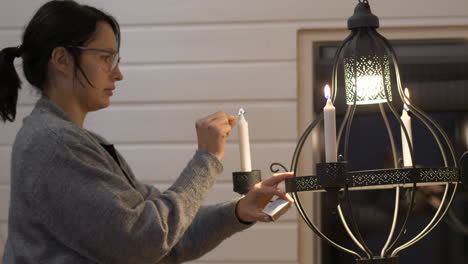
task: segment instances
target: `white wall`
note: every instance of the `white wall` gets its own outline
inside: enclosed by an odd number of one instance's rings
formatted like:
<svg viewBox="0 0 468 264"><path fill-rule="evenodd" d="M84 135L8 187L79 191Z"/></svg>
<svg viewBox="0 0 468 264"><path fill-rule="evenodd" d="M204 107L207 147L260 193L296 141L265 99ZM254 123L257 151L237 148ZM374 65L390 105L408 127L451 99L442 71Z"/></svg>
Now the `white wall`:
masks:
<svg viewBox="0 0 468 264"><path fill-rule="evenodd" d="M219 109L234 114L240 106L246 108L251 131L253 167L261 169L264 177L268 176L270 163L277 161L289 166L297 135L297 102L296 41L298 28L343 28L357 1L267 0L253 0L247 1L223 0L159 1L89 0L84 2L104 8L118 19L122 27L122 70L126 80L119 83L110 108L89 116L86 126L113 141L129 161L140 179L164 188L174 180L196 147L194 124L196 119ZM276 224L259 224L248 231L233 237L202 259L199 263L296 263L308 253L298 251L298 222L295 211L291 212ZM468 25L468 3L464 0L432 0L394 1L370 0L373 11L380 17L382 26L431 25ZM30 110L34 101L30 93L30 87L24 86L22 93L17 121L12 124L0 124L0 254L6 235L7 214L9 193L9 159L11 144L23 118ZM21 28L43 1L11 0L0 3L0 47L19 45ZM237 136L235 132L229 140L224 172L215 186L207 202L211 203L229 199L235 196L231 189L230 173L238 168Z"/></svg>

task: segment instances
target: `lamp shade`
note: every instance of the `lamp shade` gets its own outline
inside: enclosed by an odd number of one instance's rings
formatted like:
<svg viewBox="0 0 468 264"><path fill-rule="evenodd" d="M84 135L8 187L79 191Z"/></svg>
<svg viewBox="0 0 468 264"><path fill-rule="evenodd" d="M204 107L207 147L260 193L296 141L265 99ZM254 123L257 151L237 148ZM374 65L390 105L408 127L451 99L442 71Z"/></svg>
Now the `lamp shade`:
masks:
<svg viewBox="0 0 468 264"><path fill-rule="evenodd" d="M357 104L368 104L381 103L392 100L389 56L383 52L384 48L378 47L379 44L386 45L375 40L371 35L377 33L374 28L367 28L361 28L353 30L352 36L344 47L343 52L344 76L346 95L346 102L348 105Z"/></svg>
<svg viewBox="0 0 468 264"><path fill-rule="evenodd" d="M351 34L343 44L343 54L344 78L346 94L346 102L348 105L357 104L370 104L387 102L392 100L391 93L390 62L391 60L387 54L384 46L386 43L380 40L380 36L375 29L379 26L378 18L371 13L370 6L366 3L359 3L355 8L353 16L348 19L348 27L351 31Z"/></svg>

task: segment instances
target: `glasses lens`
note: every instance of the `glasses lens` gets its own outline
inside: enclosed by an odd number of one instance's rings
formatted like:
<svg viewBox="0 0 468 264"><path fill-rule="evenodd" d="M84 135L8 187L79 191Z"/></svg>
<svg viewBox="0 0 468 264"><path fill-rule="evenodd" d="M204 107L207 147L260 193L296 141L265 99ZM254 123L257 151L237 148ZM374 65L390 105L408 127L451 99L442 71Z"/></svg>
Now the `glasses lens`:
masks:
<svg viewBox="0 0 468 264"><path fill-rule="evenodd" d="M115 53L112 58L112 61L110 67L111 65L110 70L111 71L113 71L119 63L120 62L120 58L119 53Z"/></svg>

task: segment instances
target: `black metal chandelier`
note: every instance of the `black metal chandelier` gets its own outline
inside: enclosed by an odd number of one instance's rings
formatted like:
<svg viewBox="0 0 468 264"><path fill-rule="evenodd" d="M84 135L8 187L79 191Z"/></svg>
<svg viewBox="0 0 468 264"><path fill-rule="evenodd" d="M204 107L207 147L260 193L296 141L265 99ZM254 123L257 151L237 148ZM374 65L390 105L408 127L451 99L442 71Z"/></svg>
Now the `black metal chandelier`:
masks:
<svg viewBox="0 0 468 264"><path fill-rule="evenodd" d="M335 55L332 75L330 100L334 103L337 93L345 93L347 108L344 118L339 128L337 137L333 136L334 151L331 156L327 153L327 161L316 165L316 175L301 176L297 174L299 166L299 159L306 140L314 129L324 120L324 113L311 123L300 137L293 156L290 170L279 163L271 163L271 172L278 172L275 166L281 167L285 171L293 171L296 177L286 180L286 191L292 194L297 210L309 228L325 241L341 251L354 256L357 263L398 263L398 253L413 245L429 234L437 226L447 213L455 196L462 174L460 164L468 162L468 153L464 154L460 159L456 157L454 149L447 134L432 118L417 107L403 90L397 58L388 40L378 33L379 19L371 12L368 0L360 0L348 22L348 28L352 31L338 49ZM348 148L353 120L358 106L366 104L377 104L385 124L393 156L393 168L361 171L348 171ZM395 203L392 223L385 243L378 254L371 251L362 237L353 213L350 190L395 189ZM321 231L317 225L311 221L301 202L298 191L326 192L327 200L332 201L332 205L336 210L346 232L360 251L355 251L338 244ZM395 101L405 102L405 110L421 122L432 135L437 144L444 163L439 167L416 167L411 133L399 115L394 104ZM406 242L401 242L415 202L417 186L442 185L444 189L439 207L430 221L417 235L411 238L405 238ZM402 133L402 148L398 148L387 117L387 112L397 120L400 125ZM400 193L403 188L409 188L410 197L406 211L399 220L400 204ZM253 184L248 173L241 178L233 178L235 186ZM404 163L400 159L405 149L407 158ZM330 132L325 125L325 135ZM343 210L350 212L345 217ZM396 90L397 94L392 94L392 90Z"/></svg>

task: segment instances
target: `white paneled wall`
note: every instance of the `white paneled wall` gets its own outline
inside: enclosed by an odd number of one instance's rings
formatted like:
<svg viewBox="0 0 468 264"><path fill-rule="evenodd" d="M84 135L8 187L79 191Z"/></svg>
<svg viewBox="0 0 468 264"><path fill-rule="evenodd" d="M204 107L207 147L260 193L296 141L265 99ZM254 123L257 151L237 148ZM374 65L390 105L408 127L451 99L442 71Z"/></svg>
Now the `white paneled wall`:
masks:
<svg viewBox="0 0 468 264"><path fill-rule="evenodd" d="M110 12L121 22L122 30L121 69L126 79L119 83L113 99L113 105L107 109L89 115L86 127L101 134L117 145L132 167L139 179L165 189L176 177L196 148L195 120L220 109L234 115L240 106L246 108L251 132L253 167L262 170L264 178L269 175L269 164L277 161L289 166L298 133L297 109L297 73L296 64L297 30L301 28L343 28L357 1L330 0L326 1L296 0L193 0L189 1L169 0L114 1L88 0L83 2L98 6ZM196 263L247 263L305 263L307 252L298 252L298 217L292 210L277 223L258 225L225 241L222 245ZM384 26L468 24L468 5L465 0L430 0L396 1L370 0L373 11L381 18ZM26 83L21 93L17 122L10 124L0 124L0 256L6 239L9 190L9 164L11 145L23 117L29 113L35 100L30 88ZM39 6L46 1L19 0L0 2L0 48L19 45L22 28ZM207 204L231 199L236 195L231 190L231 172L237 169L239 162L236 131L228 140L224 172L208 197Z"/></svg>

